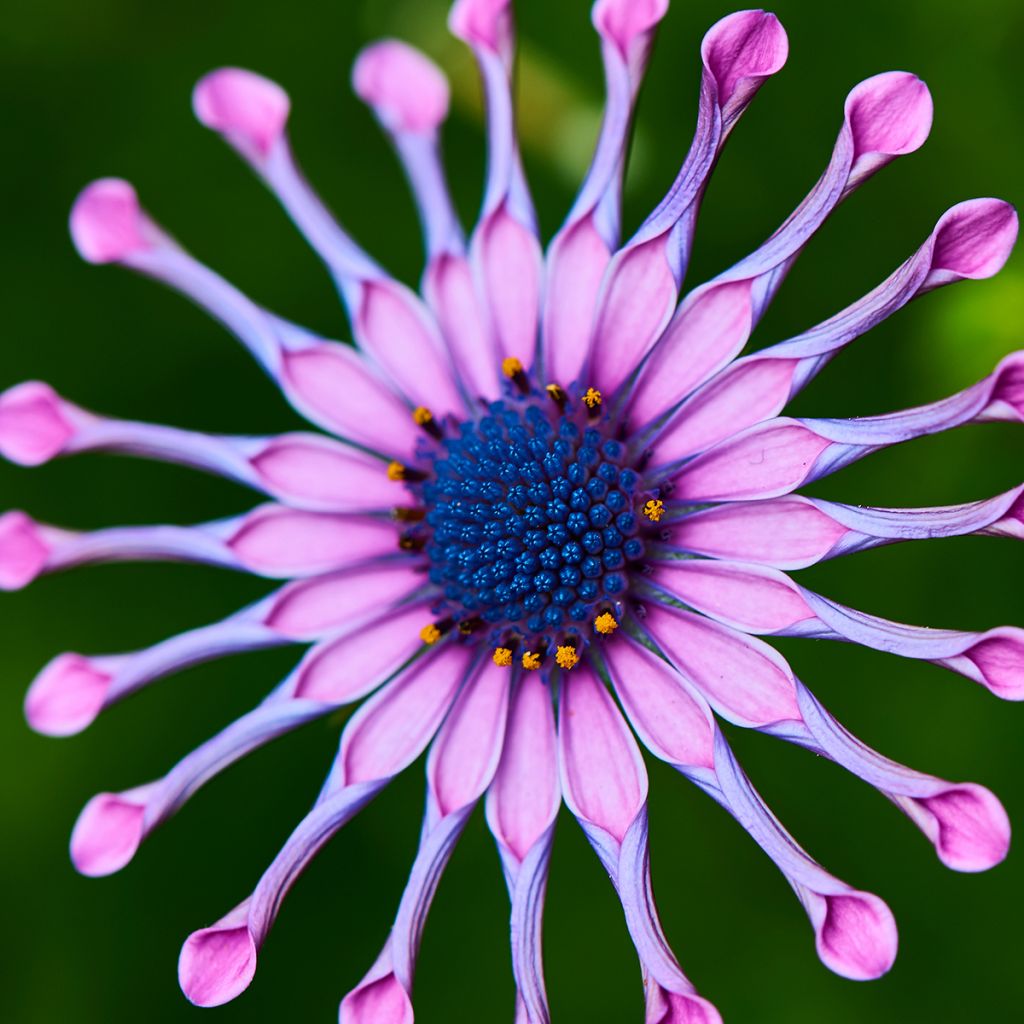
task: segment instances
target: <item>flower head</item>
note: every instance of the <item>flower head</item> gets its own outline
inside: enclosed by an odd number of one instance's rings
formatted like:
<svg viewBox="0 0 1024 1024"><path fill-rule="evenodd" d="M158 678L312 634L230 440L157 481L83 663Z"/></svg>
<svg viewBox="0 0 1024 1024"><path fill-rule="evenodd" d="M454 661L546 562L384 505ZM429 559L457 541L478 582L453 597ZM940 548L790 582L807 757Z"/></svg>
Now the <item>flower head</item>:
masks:
<svg viewBox="0 0 1024 1024"><path fill-rule="evenodd" d="M878 978L894 962L897 928L885 902L830 875L789 836L741 769L717 720L764 731L836 761L894 800L953 870L983 871L1006 855L1010 825L989 791L910 770L869 749L839 724L762 636L814 637L854 643L947 667L1006 699L1024 699L1024 630L1006 626L979 633L903 626L839 604L795 582L788 571L895 541L978 533L1024 537L1024 488L958 507L898 510L822 501L797 490L877 450L973 421L1024 419L1024 353L1008 355L987 378L928 406L851 420L784 416L785 407L837 353L895 310L936 287L997 273L1016 239L1016 213L999 199L974 199L949 209L917 250L865 297L798 336L740 355L797 257L834 208L880 168L924 143L933 111L926 85L903 71L873 76L849 92L828 165L796 211L749 257L680 296L703 192L727 138L763 83L786 62L788 39L775 16L755 9L724 17L703 38L697 135L665 200L622 242L620 192L635 97L667 0L597 0L592 9L607 76L607 109L591 166L564 224L543 250L513 127L514 24L511 0L457 0L449 25L472 49L481 71L488 115L488 171L480 220L467 240L448 195L438 141L449 103L445 77L426 57L395 39L373 44L357 60L352 84L388 134L410 181L424 229L427 257L420 294L397 282L345 232L305 180L288 141L289 96L254 72L225 67L202 78L192 97L197 118L228 141L278 198L335 279L353 329L355 348L322 338L269 312L189 254L147 215L130 183L107 178L87 186L71 210L71 238L89 263L119 263L176 288L225 323L318 433L211 435L95 415L33 382L0 394L0 453L26 466L89 450L118 451L183 463L227 477L269 499L245 515L190 527L146 526L75 532L38 523L19 511L0 516L0 589L19 589L40 574L83 563L128 558L193 560L283 581L255 605L142 651L108 656L58 655L32 683L24 707L34 728L57 736L85 729L106 707L183 666L236 651L303 644L299 664L263 702L148 785L92 798L72 833L72 859L85 875L108 875L130 862L147 836L217 771L284 732L357 701L320 794L248 897L183 944L178 973L187 998L206 1007L231 1000L247 986L288 888L322 845L427 748L427 818L389 940L362 982L341 1001L342 1024L388 1024L412 1020L411 986L422 927L438 879L475 805L483 798L509 886L517 1019L536 1024L549 1020L540 955L541 916L555 817L563 800L582 827L615 886L644 973L648 1021L715 1024L720 1017L686 977L663 938L651 890L643 745L720 803L780 867L808 915L821 961L848 979Z"/></svg>

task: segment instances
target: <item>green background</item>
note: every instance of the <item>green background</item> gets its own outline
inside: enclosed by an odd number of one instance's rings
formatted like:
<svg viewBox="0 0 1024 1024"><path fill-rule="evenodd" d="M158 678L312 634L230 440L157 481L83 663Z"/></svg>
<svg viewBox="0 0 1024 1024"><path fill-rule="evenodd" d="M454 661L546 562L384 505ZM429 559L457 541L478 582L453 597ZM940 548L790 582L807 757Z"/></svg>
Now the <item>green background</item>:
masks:
<svg viewBox="0 0 1024 1024"><path fill-rule="evenodd" d="M346 83L352 58L367 40L390 33L416 40L444 63L456 85L446 150L458 204L470 221L479 200L483 150L476 82L464 50L446 36L439 0L141 2L44 0L6 8L0 32L4 260L0 386L40 377L88 408L204 430L261 433L297 426L295 417L234 340L178 297L126 273L81 264L66 237L66 213L78 188L96 176L131 178L151 211L194 252L272 308L334 337L348 332L325 274L271 199L226 146L191 118L191 84L217 64L247 65L280 80L294 97L293 140L309 175L358 238L407 281L418 277L422 255L412 207L388 149ZM414 851L422 802L422 766L414 767L331 844L288 898L250 991L222 1011L193 1010L178 991L174 969L181 940L242 899L313 798L337 740L339 721L315 724L265 749L205 788L120 876L96 881L76 877L65 853L70 827L88 796L148 780L259 699L287 670L295 654L272 652L195 668L114 709L83 735L63 742L31 735L20 714L23 688L56 651L127 651L224 615L267 590L267 584L199 567L126 566L85 569L0 598L0 752L1 1018L14 1024L222 1021L334 1021L338 999L360 979L383 943ZM781 876L734 822L663 765L651 764L653 866L662 919L686 970L731 1024L1020 1020L1024 862L1018 849L991 874L964 877L944 870L918 833L877 793L798 749L729 729L749 773L788 827L834 873L889 900L901 926L901 954L891 975L871 985L839 980L817 962L807 921ZM836 213L797 266L758 333L758 344L803 330L872 287L922 241L943 209L963 198L989 194L1020 201L1024 178L1020 67L1024 9L1016 0L822 3L786 0L775 7L791 35L791 61L754 102L724 156L701 215L691 282L719 271L764 239L802 197L828 158L846 91L862 77L895 67L916 71L931 84L936 124L925 150L888 168ZM1002 796L1014 822L1024 822L1024 711L941 669L835 644L785 643L796 671L849 727L889 755L948 778L980 780ZM1024 309L1024 261L1018 256L997 280L947 289L909 308L856 344L799 400L798 410L827 416L879 412L933 399L973 382L1019 342ZM967 538L858 554L806 573L802 579L840 600L903 621L972 629L1024 621L1024 549L1010 540ZM600 66L584 0L520 0L524 152L546 236L556 228L586 164L603 94ZM427 928L416 988L418 1022L511 1021L505 894L494 848L478 813L451 862ZM639 1022L643 1009L636 964L611 887L569 816L559 824L545 927L547 975L555 1021ZM230 485L176 468L89 455L31 471L0 465L1 503L63 525L89 528L117 522L198 521L243 510L252 498ZM930 504L982 498L1021 481L1020 426L975 427L880 454L820 485L815 493L861 503ZM693 128L701 33L730 8L701 0L672 5L642 100L625 213L629 230L672 180Z"/></svg>

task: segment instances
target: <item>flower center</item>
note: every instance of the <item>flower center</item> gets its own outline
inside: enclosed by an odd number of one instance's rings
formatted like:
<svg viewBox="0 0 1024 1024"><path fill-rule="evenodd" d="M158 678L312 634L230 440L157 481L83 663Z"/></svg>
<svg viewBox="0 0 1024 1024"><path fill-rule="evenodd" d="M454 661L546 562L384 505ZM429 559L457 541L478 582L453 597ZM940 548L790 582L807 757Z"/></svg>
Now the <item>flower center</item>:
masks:
<svg viewBox="0 0 1024 1024"><path fill-rule="evenodd" d="M576 402L557 384L534 389L518 361L508 360L504 371L515 386L506 398L490 404L483 415L440 429L418 409L420 426L432 425L432 443L414 468L398 467L395 473L408 484L423 508L422 518L403 537L403 546L424 552L429 561L429 578L443 596L434 610L439 619L424 639L431 643L452 627L492 647L495 663L536 669L546 662L568 669L578 661L581 648L594 639L614 633L622 616L631 572L638 569L645 550L642 532L659 518L648 513L652 493L641 491L642 481L593 388L579 393Z"/></svg>

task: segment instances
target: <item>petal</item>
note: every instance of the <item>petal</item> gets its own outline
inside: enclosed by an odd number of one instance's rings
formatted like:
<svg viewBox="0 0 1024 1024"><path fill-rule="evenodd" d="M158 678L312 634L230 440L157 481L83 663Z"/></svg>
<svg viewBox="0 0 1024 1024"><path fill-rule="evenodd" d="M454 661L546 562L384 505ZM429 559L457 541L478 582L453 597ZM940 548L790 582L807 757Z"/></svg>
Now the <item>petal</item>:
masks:
<svg viewBox="0 0 1024 1024"><path fill-rule="evenodd" d="M164 236L141 210L134 188L125 180L114 178L96 180L79 194L72 208L69 227L76 248L84 260L97 264L121 261L130 255L165 242Z"/></svg>
<svg viewBox="0 0 1024 1024"><path fill-rule="evenodd" d="M76 431L78 417L75 410L60 398L48 385L38 382L27 382L11 388L0 394L0 454L12 462L26 466L35 466L43 464L66 451Z"/></svg>
<svg viewBox="0 0 1024 1024"><path fill-rule="evenodd" d="M390 943L381 954L367 975L353 991L346 995L341 1004L339 1016L340 1024L413 1024L414 1018L412 1003L408 993L396 977L391 966Z"/></svg>
<svg viewBox="0 0 1024 1024"><path fill-rule="evenodd" d="M644 804L647 791L647 778L641 755L622 717L616 709L606 689L588 667L582 666L564 678L559 714L560 770L563 796L573 814L593 825L616 841L621 841Z"/></svg>
<svg viewBox="0 0 1024 1024"><path fill-rule="evenodd" d="M447 118L449 98L448 83L437 65L418 50L398 40L387 39L372 44L361 51L353 67L352 80L354 90L360 99L372 107L383 123L393 132L429 133L433 131Z"/></svg>
<svg viewBox="0 0 1024 1024"><path fill-rule="evenodd" d="M25 587L44 571L51 556L51 548L42 529L29 517L21 511L11 511L0 516L0 590L12 591Z"/></svg>
<svg viewBox="0 0 1024 1024"><path fill-rule="evenodd" d="M210 73L200 80L193 93L193 109L198 120L207 127L224 135L251 160L259 160L268 157L275 144L282 139L290 112L290 100L282 88L265 77L240 68L223 68Z"/></svg>
<svg viewBox="0 0 1024 1024"><path fill-rule="evenodd" d="M639 37L645 37L666 14L669 6L669 0L596 0L592 9L592 20L602 38L612 41L618 47L624 58L628 58Z"/></svg>
<svg viewBox="0 0 1024 1024"><path fill-rule="evenodd" d="M645 605L644 627L671 662L721 716L736 724L756 728L779 722L800 719L793 676L785 660L768 645L704 618L653 601Z"/></svg>
<svg viewBox="0 0 1024 1024"><path fill-rule="evenodd" d="M898 945L896 924L891 912L884 902L870 893L850 892L825 897L810 909L811 918L816 930L816 943L820 958L835 973L853 980L874 980L888 972L894 962Z"/></svg>

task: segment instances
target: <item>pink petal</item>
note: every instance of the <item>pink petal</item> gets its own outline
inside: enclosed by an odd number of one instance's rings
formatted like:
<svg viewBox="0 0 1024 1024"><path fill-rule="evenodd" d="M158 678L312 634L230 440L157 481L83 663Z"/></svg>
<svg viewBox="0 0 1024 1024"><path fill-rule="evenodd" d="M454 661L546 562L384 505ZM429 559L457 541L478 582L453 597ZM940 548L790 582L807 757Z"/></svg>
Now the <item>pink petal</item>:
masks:
<svg viewBox="0 0 1024 1024"><path fill-rule="evenodd" d="M669 543L683 550L719 558L758 563L789 569L803 568L823 559L849 530L798 495L761 502L733 503L708 509L686 517L669 527Z"/></svg>
<svg viewBox="0 0 1024 1024"><path fill-rule="evenodd" d="M1000 271L1005 264L1015 244L1018 233L1018 219L1015 209L1008 203L995 199L978 199L958 204L945 214L935 240L932 265L935 272L947 272L959 278L980 279L991 277Z"/></svg>
<svg viewBox="0 0 1024 1024"><path fill-rule="evenodd" d="M737 12L724 18L709 30L702 43L702 59L716 81L719 105L726 109L731 100L743 98L765 78L780 70L788 58L788 41L785 31L775 15L758 10Z"/></svg>
<svg viewBox="0 0 1024 1024"><path fill-rule="evenodd" d="M933 106L930 93L925 83L913 75L905 72L887 72L865 80L852 90L845 103L845 116L853 137L856 161L864 161L874 155L896 156L908 154L919 148L927 138L932 124Z"/></svg>
<svg viewBox="0 0 1024 1024"><path fill-rule="evenodd" d="M669 0L596 0L592 9L592 19L596 28L601 35L612 40L622 53L624 58L628 59L631 44L636 37L648 32L666 15L669 5Z"/></svg>
<svg viewBox="0 0 1024 1024"><path fill-rule="evenodd" d="M1000 801L988 790L976 784L959 784L930 797L915 798L915 802L925 813L913 815L935 844L939 857L949 867L957 871L974 872L987 870L1004 860L1009 850L1011 828L1008 816Z"/></svg>
<svg viewBox="0 0 1024 1024"><path fill-rule="evenodd" d="M605 656L616 692L634 730L648 749L658 757L675 765L712 768L714 764L714 726L710 711L704 701L688 689L686 683L664 660L629 638L606 646Z"/></svg>
<svg viewBox="0 0 1024 1024"><path fill-rule="evenodd" d="M452 814L478 800L494 776L499 761L507 718L511 674L508 670L488 662L457 699L432 747L427 767L428 781L437 812L441 816Z"/></svg>
<svg viewBox="0 0 1024 1024"><path fill-rule="evenodd" d="M71 839L71 857L77 872L90 877L105 876L119 871L132 860L143 837L145 801L130 799L128 794L100 793L88 802L76 822Z"/></svg>
<svg viewBox="0 0 1024 1024"><path fill-rule="evenodd" d="M340 1006L340 1024L413 1024L414 1016L412 1002L392 971L367 983L363 982L345 997Z"/></svg>
<svg viewBox="0 0 1024 1024"><path fill-rule="evenodd" d="M475 241L489 301L492 322L500 357L515 357L527 362L535 351L541 286L542 254L535 234L509 213L504 203L482 223Z"/></svg>
<svg viewBox="0 0 1024 1024"><path fill-rule="evenodd" d="M272 440L263 451L251 460L264 488L271 493L281 494L308 507L328 509L335 512L385 510L393 508L402 493L387 476L385 463L327 439L309 434L305 435L288 435Z"/></svg>
<svg viewBox="0 0 1024 1024"><path fill-rule="evenodd" d="M882 900L870 893L852 892L821 896L821 905L812 911L812 922L815 928L818 953L824 963L837 974L855 980L872 980L884 975L891 967L897 954L898 938L895 921L890 910Z"/></svg>
<svg viewBox="0 0 1024 1024"><path fill-rule="evenodd" d="M221 1006L235 998L248 987L254 976L257 963L257 950L255 942L246 925L226 927L221 924L193 933L186 941L180 954L178 970L180 987L190 1002L201 1007Z"/></svg>
<svg viewBox="0 0 1024 1024"><path fill-rule="evenodd" d="M471 45L480 45L492 50L498 50L507 44L511 35L511 0L456 0L449 15L449 28L454 35Z"/></svg>
<svg viewBox="0 0 1024 1024"><path fill-rule="evenodd" d="M597 826L621 842L643 806L647 791L647 776L639 750L607 690L588 667L581 665L563 678L559 718L560 764L563 795L573 814Z"/></svg>
<svg viewBox="0 0 1024 1024"><path fill-rule="evenodd" d="M112 679L111 675L100 670L88 659L76 653L65 653L58 656L43 669L30 686L25 701L25 715L31 727L38 732L54 736L72 735L86 728L96 717L103 708Z"/></svg>
<svg viewBox="0 0 1024 1024"><path fill-rule="evenodd" d="M82 258L91 263L98 264L120 261L130 254L150 248L159 234L141 209L135 189L129 182L115 178L105 178L93 182L80 193L73 205L70 217L70 230L74 244Z"/></svg>
<svg viewBox="0 0 1024 1024"><path fill-rule="evenodd" d="M11 511L0 516L0 590L12 591L20 589L32 582L44 569L50 555L50 548L38 526L29 516L19 511Z"/></svg>
<svg viewBox="0 0 1024 1024"><path fill-rule="evenodd" d="M1024 632L1007 629L1000 634L990 636L971 647L965 654L981 674L983 684L999 697L1010 700L1024 700Z"/></svg>
<svg viewBox="0 0 1024 1024"><path fill-rule="evenodd" d="M818 456L832 443L798 422L790 420L778 420L751 429L718 445L689 463L679 475L673 498L705 501L731 501L779 496L792 490L804 482L811 473Z"/></svg>
<svg viewBox="0 0 1024 1024"><path fill-rule="evenodd" d="M388 39L370 45L359 54L353 69L353 87L357 95L375 110L385 124L393 131L416 132L430 132L443 122L448 112L449 92L446 79L436 64L416 49L398 40Z"/></svg>
<svg viewBox="0 0 1024 1024"><path fill-rule="evenodd" d="M560 803L557 769L557 748L550 689L534 671L521 677L514 695L501 762L488 795L487 816L493 832L522 860L552 825Z"/></svg>
<svg viewBox="0 0 1024 1024"><path fill-rule="evenodd" d="M710 1003L698 995L674 992L662 987L652 978L648 978L646 988L645 1024L722 1024L722 1019L716 1008Z"/></svg>
<svg viewBox="0 0 1024 1024"><path fill-rule="evenodd" d="M687 680L693 684L721 716L739 725L759 727L781 721L801 720L792 674L783 658L766 644L710 620L651 601L646 607L645 627L659 646Z"/></svg>
<svg viewBox="0 0 1024 1024"><path fill-rule="evenodd" d="M298 639L313 638L343 627L350 619L363 617L367 611L401 599L421 585L425 577L404 562L354 570L285 586L265 618L266 625L284 635Z"/></svg>
<svg viewBox="0 0 1024 1024"><path fill-rule="evenodd" d="M279 85L260 75L240 68L222 68L206 75L197 84L193 93L193 109L198 120L208 128L226 135L235 146L252 159L265 158L284 133L290 110L290 101L287 94Z"/></svg>
<svg viewBox="0 0 1024 1024"><path fill-rule="evenodd" d="M779 571L754 565L713 560L675 560L658 566L651 577L653 582L687 605L709 616L741 630L757 633L772 633L792 628L801 622L815 619L815 613L803 598L799 587Z"/></svg>
<svg viewBox="0 0 1024 1024"><path fill-rule="evenodd" d="M292 695L296 700L311 700L340 705L357 699L378 686L410 659L422 646L418 631L429 619L422 604L390 612L383 618L368 625L359 627L340 639L323 642L312 649L297 670L297 678Z"/></svg>
<svg viewBox="0 0 1024 1024"><path fill-rule="evenodd" d="M40 382L27 382L11 388L0 396L0 454L12 462L27 466L36 466L47 462L64 451L75 433L75 428L68 420L66 411L67 405L48 385Z"/></svg>

